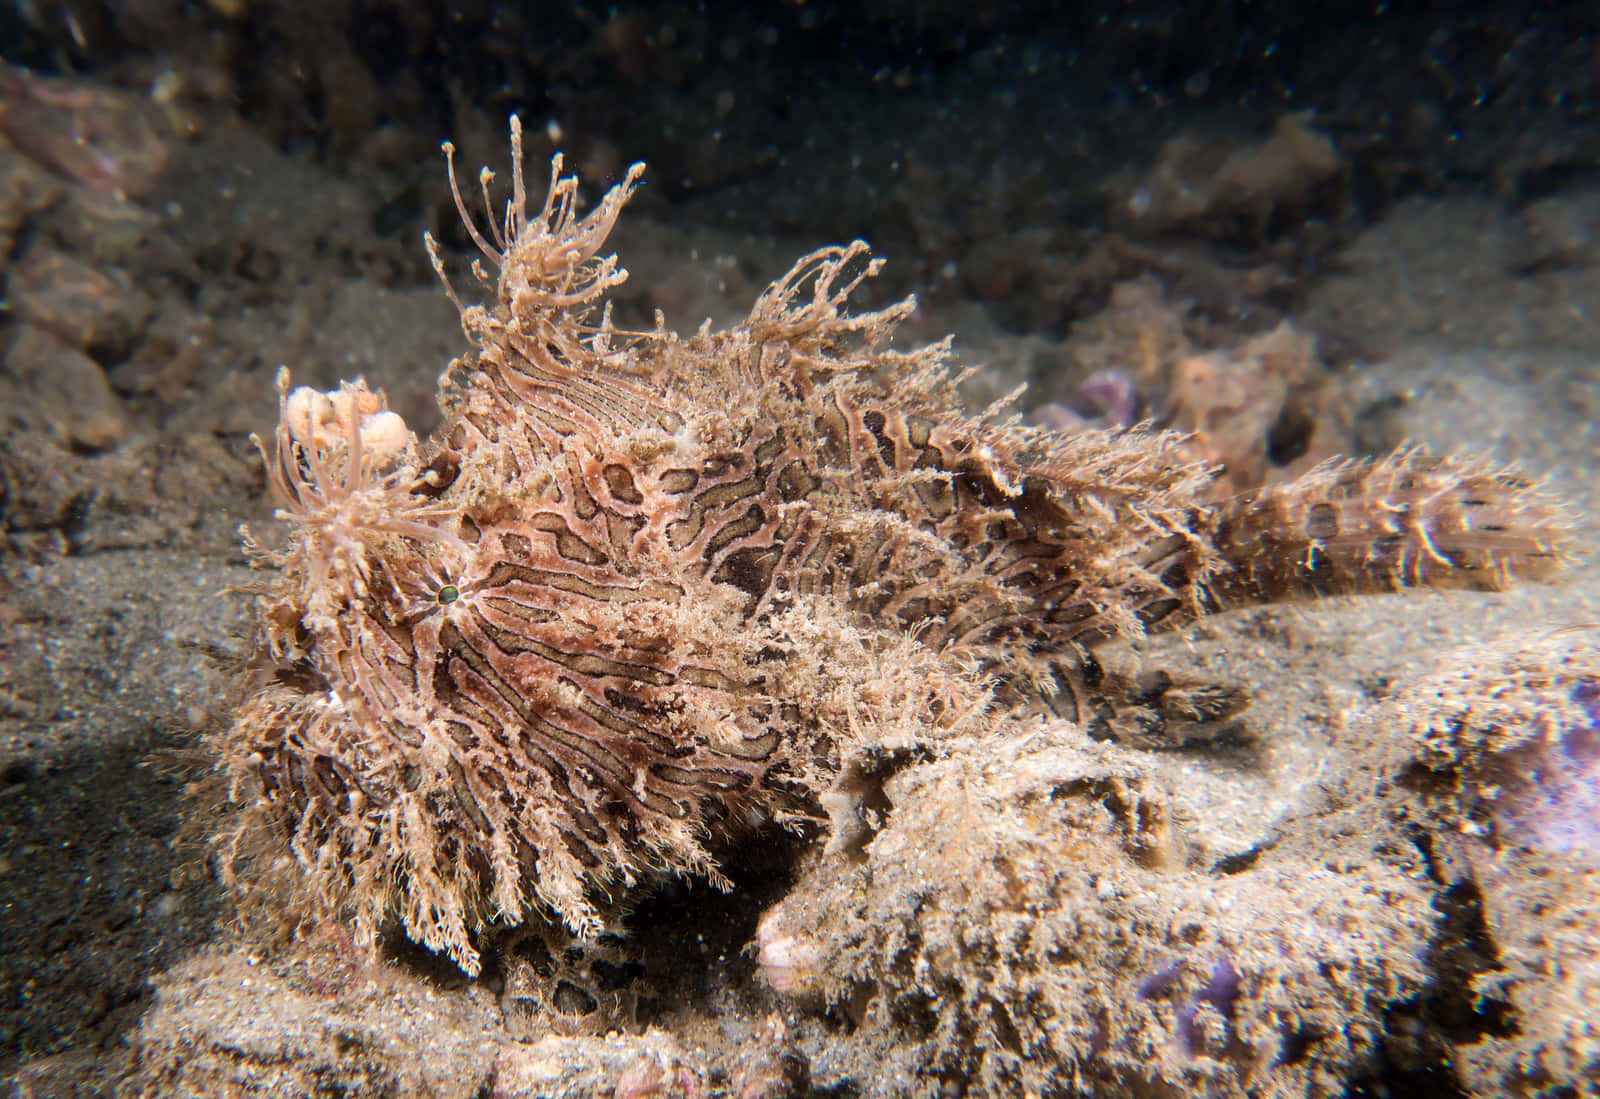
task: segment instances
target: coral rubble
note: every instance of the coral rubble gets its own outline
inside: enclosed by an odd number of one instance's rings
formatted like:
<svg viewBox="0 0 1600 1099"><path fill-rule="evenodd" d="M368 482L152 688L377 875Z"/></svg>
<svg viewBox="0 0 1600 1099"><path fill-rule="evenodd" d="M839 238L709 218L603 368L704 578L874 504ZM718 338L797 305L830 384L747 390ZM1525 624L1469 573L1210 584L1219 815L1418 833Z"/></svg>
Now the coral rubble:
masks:
<svg viewBox="0 0 1600 1099"><path fill-rule="evenodd" d="M360 382L326 395L281 385L281 420L266 463L289 535L278 550L254 549L272 573L260 602L260 650L249 695L219 745L240 804L233 853L264 830L288 841L314 909L350 919L367 942L387 921L476 974L481 928L550 916L589 940L616 926L620 903L643 882L678 873L726 884L714 845L768 821L804 829L832 816L837 847L859 846L871 831L849 789L873 743L897 740L914 749L985 726L1017 699L1046 695L1055 710L1108 737L1159 738L1168 726L1233 712L1205 687L1119 678L1093 660L1097 643L1171 628L1229 606L1420 585L1487 589L1553 572L1563 556L1560 511L1533 486L1510 473L1404 452L1381 460L1324 465L1293 481L1218 500L1216 470L1186 457L1182 435L1144 431L1053 433L958 406L947 342L905 352L890 342L911 301L851 316L845 300L880 267L860 242L807 255L760 297L745 323L723 332L621 331L604 299L627 275L603 244L641 173L637 166L585 216L557 158L543 207L527 210L519 146L504 222L478 229L457 192L491 300L460 309L471 351L442 378L443 428L421 442ZM1197 1047L1222 999L1215 993L1187 1025ZM1236 1007L1242 1018L1263 994L1246 974ZM1262 949L1242 925L1232 949ZM1067 1057L1078 1038L1038 1047Z"/></svg>

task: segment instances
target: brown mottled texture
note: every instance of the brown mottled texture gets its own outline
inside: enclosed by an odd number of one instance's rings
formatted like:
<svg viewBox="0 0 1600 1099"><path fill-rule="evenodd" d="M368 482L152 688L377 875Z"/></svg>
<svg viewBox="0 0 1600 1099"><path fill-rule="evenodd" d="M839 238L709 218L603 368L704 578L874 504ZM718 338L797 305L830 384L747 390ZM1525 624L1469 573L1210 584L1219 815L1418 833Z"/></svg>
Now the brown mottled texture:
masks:
<svg viewBox="0 0 1600 1099"><path fill-rule="evenodd" d="M475 930L551 912L583 938L599 936L627 890L657 874L692 873L725 883L707 842L766 820L818 819L818 797L838 777L842 745L911 719L925 740L988 705L984 675L1011 686L998 699L1042 688L1075 716L1109 725L1129 699L1151 712L1138 726L1227 716L1235 702L1115 681L1092 661L1097 642L1167 628L1231 605L1414 585L1500 587L1512 574L1545 576L1559 560L1557 513L1531 486L1508 476L1409 454L1317 470L1302 480L1212 506L1214 471L1181 458L1182 436L1147 432L1053 434L959 408L945 342L908 353L890 345L912 302L851 316L844 301L879 266L861 242L811 253L760 297L746 323L722 332L619 331L602 305L626 273L600 248L641 172L637 167L585 217L557 159L543 209L526 212L520 152L504 225L468 229L494 270L476 269L492 298L461 313L473 351L445 376L443 428L421 444L359 383L327 396L286 389L270 472L291 532L262 605L260 682L222 743L238 796L288 839L315 896L370 936L385 919L476 973Z"/></svg>

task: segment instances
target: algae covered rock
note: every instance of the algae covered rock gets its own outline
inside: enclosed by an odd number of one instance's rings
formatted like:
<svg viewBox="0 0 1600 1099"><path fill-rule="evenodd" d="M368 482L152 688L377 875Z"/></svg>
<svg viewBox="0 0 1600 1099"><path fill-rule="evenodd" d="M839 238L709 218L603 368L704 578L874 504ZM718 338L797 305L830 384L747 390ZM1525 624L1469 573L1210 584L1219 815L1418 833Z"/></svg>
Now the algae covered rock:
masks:
<svg viewBox="0 0 1600 1099"><path fill-rule="evenodd" d="M1590 627L1505 637L1450 653L1434 674L1411 685L1369 718L1377 727L1405 730L1399 773L1426 804L1429 818L1457 840L1449 845L1461 878L1481 906L1488 964L1472 976L1471 992L1482 1011L1497 1013L1502 1025L1460 1051L1461 1074L1480 1094L1559 1095L1575 1081L1600 1079L1600 824L1600 636Z"/></svg>
<svg viewBox="0 0 1600 1099"><path fill-rule="evenodd" d="M829 857L808 868L792 893L764 918L758 941L763 974L790 995L836 1005L866 1036L855 1040L896 1048L898 1072L868 1094L907 1094L940 1079L962 1079L984 1095L1337 1095L1378 1049L1386 1006L1417 993L1426 983L1422 959L1436 920L1427 889L1407 869L1375 860L1348 863L1270 855L1243 869L1200 865L1158 783L1127 754L1048 727L1022 727L897 775L883 785L894 815L857 857Z"/></svg>

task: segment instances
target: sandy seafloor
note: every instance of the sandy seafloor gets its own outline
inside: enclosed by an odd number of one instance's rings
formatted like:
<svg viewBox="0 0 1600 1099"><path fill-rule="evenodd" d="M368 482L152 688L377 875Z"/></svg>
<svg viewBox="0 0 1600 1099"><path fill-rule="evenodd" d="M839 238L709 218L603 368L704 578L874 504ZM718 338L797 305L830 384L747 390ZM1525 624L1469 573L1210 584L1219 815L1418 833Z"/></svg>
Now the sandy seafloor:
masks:
<svg viewBox="0 0 1600 1099"><path fill-rule="evenodd" d="M783 870L750 869L748 897L717 898L702 887L673 887L641 908L641 944L665 1002L645 1036L538 1043L509 1026L495 982L470 982L403 949L366 963L330 949L338 929L314 931L311 946L240 946L229 930L227 902L183 826L185 787L206 767L198 736L226 720L228 665L249 653L249 572L237 526L273 527L248 433L271 427L277 366L317 386L364 374L413 422L426 422L436 375L463 346L454 312L428 273L415 232L398 242L367 230L380 197L360 181L281 153L248 128L213 123L191 142L175 143L164 180L146 201L160 244L120 263L153 299L176 372L81 389L9 369L8 549L0 558L0 1066L25 1096L99 1093L401 1095L612 1094L659 1094L733 1094L784 1049L809 1061L813 1095L899 1094L908 1054L835 1012L810 1013L763 985L748 949L761 911L788 888ZM1600 567L1594 556L1600 402L1600 231L1556 263L1528 268L1515 254L1524 221L1513 201L1476 194L1419 194L1393 206L1335 250L1287 313L1294 323L1382 351L1340 368L1336 382L1349 408L1386 410L1363 438L1515 463L1567 501L1578 527L1578 558L1559 583L1493 595L1428 593L1237 612L1150 644L1150 655L1254 690L1247 738L1215 750L1136 754L1202 864L1295 843L1301 821L1329 812L1350 773L1391 757L1360 715L1435 667L1447 651L1512 633L1600 623ZM660 305L679 329L738 318L763 284L812 243L679 225L665 204L643 204L614 241L633 277L625 300L640 313ZM1464 1025L1411 1066L1372 1059L1348 1068L1347 1094L1498 1095L1497 1057L1543 1025L1527 1002L1521 1031ZM957 359L979 366L985 394L1008 390L1051 337L1011 332L956 294L924 301L915 335L955 334ZM76 410L99 400L121 418L113 445L58 447ZM271 273L204 285L219 249L235 274L255 256L270 256ZM1584 1094L1592 1080L1530 1082L1528 1094ZM638 1064L685 1065L686 1076L637 1077ZM1587 216L1594 192L1552 197ZM1491 904L1480 948L1501 931ZM1278 1094L1269 1073L1251 1094Z"/></svg>

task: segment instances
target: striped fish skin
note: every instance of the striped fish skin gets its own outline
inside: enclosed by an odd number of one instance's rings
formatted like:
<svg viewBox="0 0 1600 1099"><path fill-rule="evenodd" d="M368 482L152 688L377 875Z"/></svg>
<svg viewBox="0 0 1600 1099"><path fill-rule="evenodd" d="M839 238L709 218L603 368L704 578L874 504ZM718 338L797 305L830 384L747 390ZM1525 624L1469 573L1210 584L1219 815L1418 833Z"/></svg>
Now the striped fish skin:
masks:
<svg viewBox="0 0 1600 1099"><path fill-rule="evenodd" d="M369 941L388 920L475 975L482 927L550 916L588 939L607 931L630 889L659 875L692 873L726 886L714 849L763 821L806 822L840 766L840 740L860 732L859 710L886 696L874 680L923 666L955 669L910 706L935 728L965 695L979 709L997 682L1039 690L1086 727L1137 712L1144 723L1232 716L1236 702L1185 688L1164 694L1102 673L1092 651L1105 640L1165 630L1230 606L1421 585L1490 588L1555 571L1564 555L1562 514L1536 487L1503 472L1410 454L1316 470L1301 481L1213 504L1215 472L1181 458L1181 437L1156 431L1050 433L962 411L947 342L902 352L890 340L915 303L849 315L845 300L879 269L861 242L811 253L761 296L744 325L690 336L617 330L603 300L627 275L601 247L640 174L637 167L584 217L557 158L543 210L528 212L514 127L515 178L504 224L479 228L456 197L484 257L488 305L459 306L471 349L442 379L446 422L431 440L378 445L363 433L388 413L359 383L327 396L316 424L286 380L268 474L290 532L282 550L255 552L276 572L261 605L262 654L253 690L221 744L237 795L288 841L318 905L349 918ZM917 654L887 672L881 653Z"/></svg>

